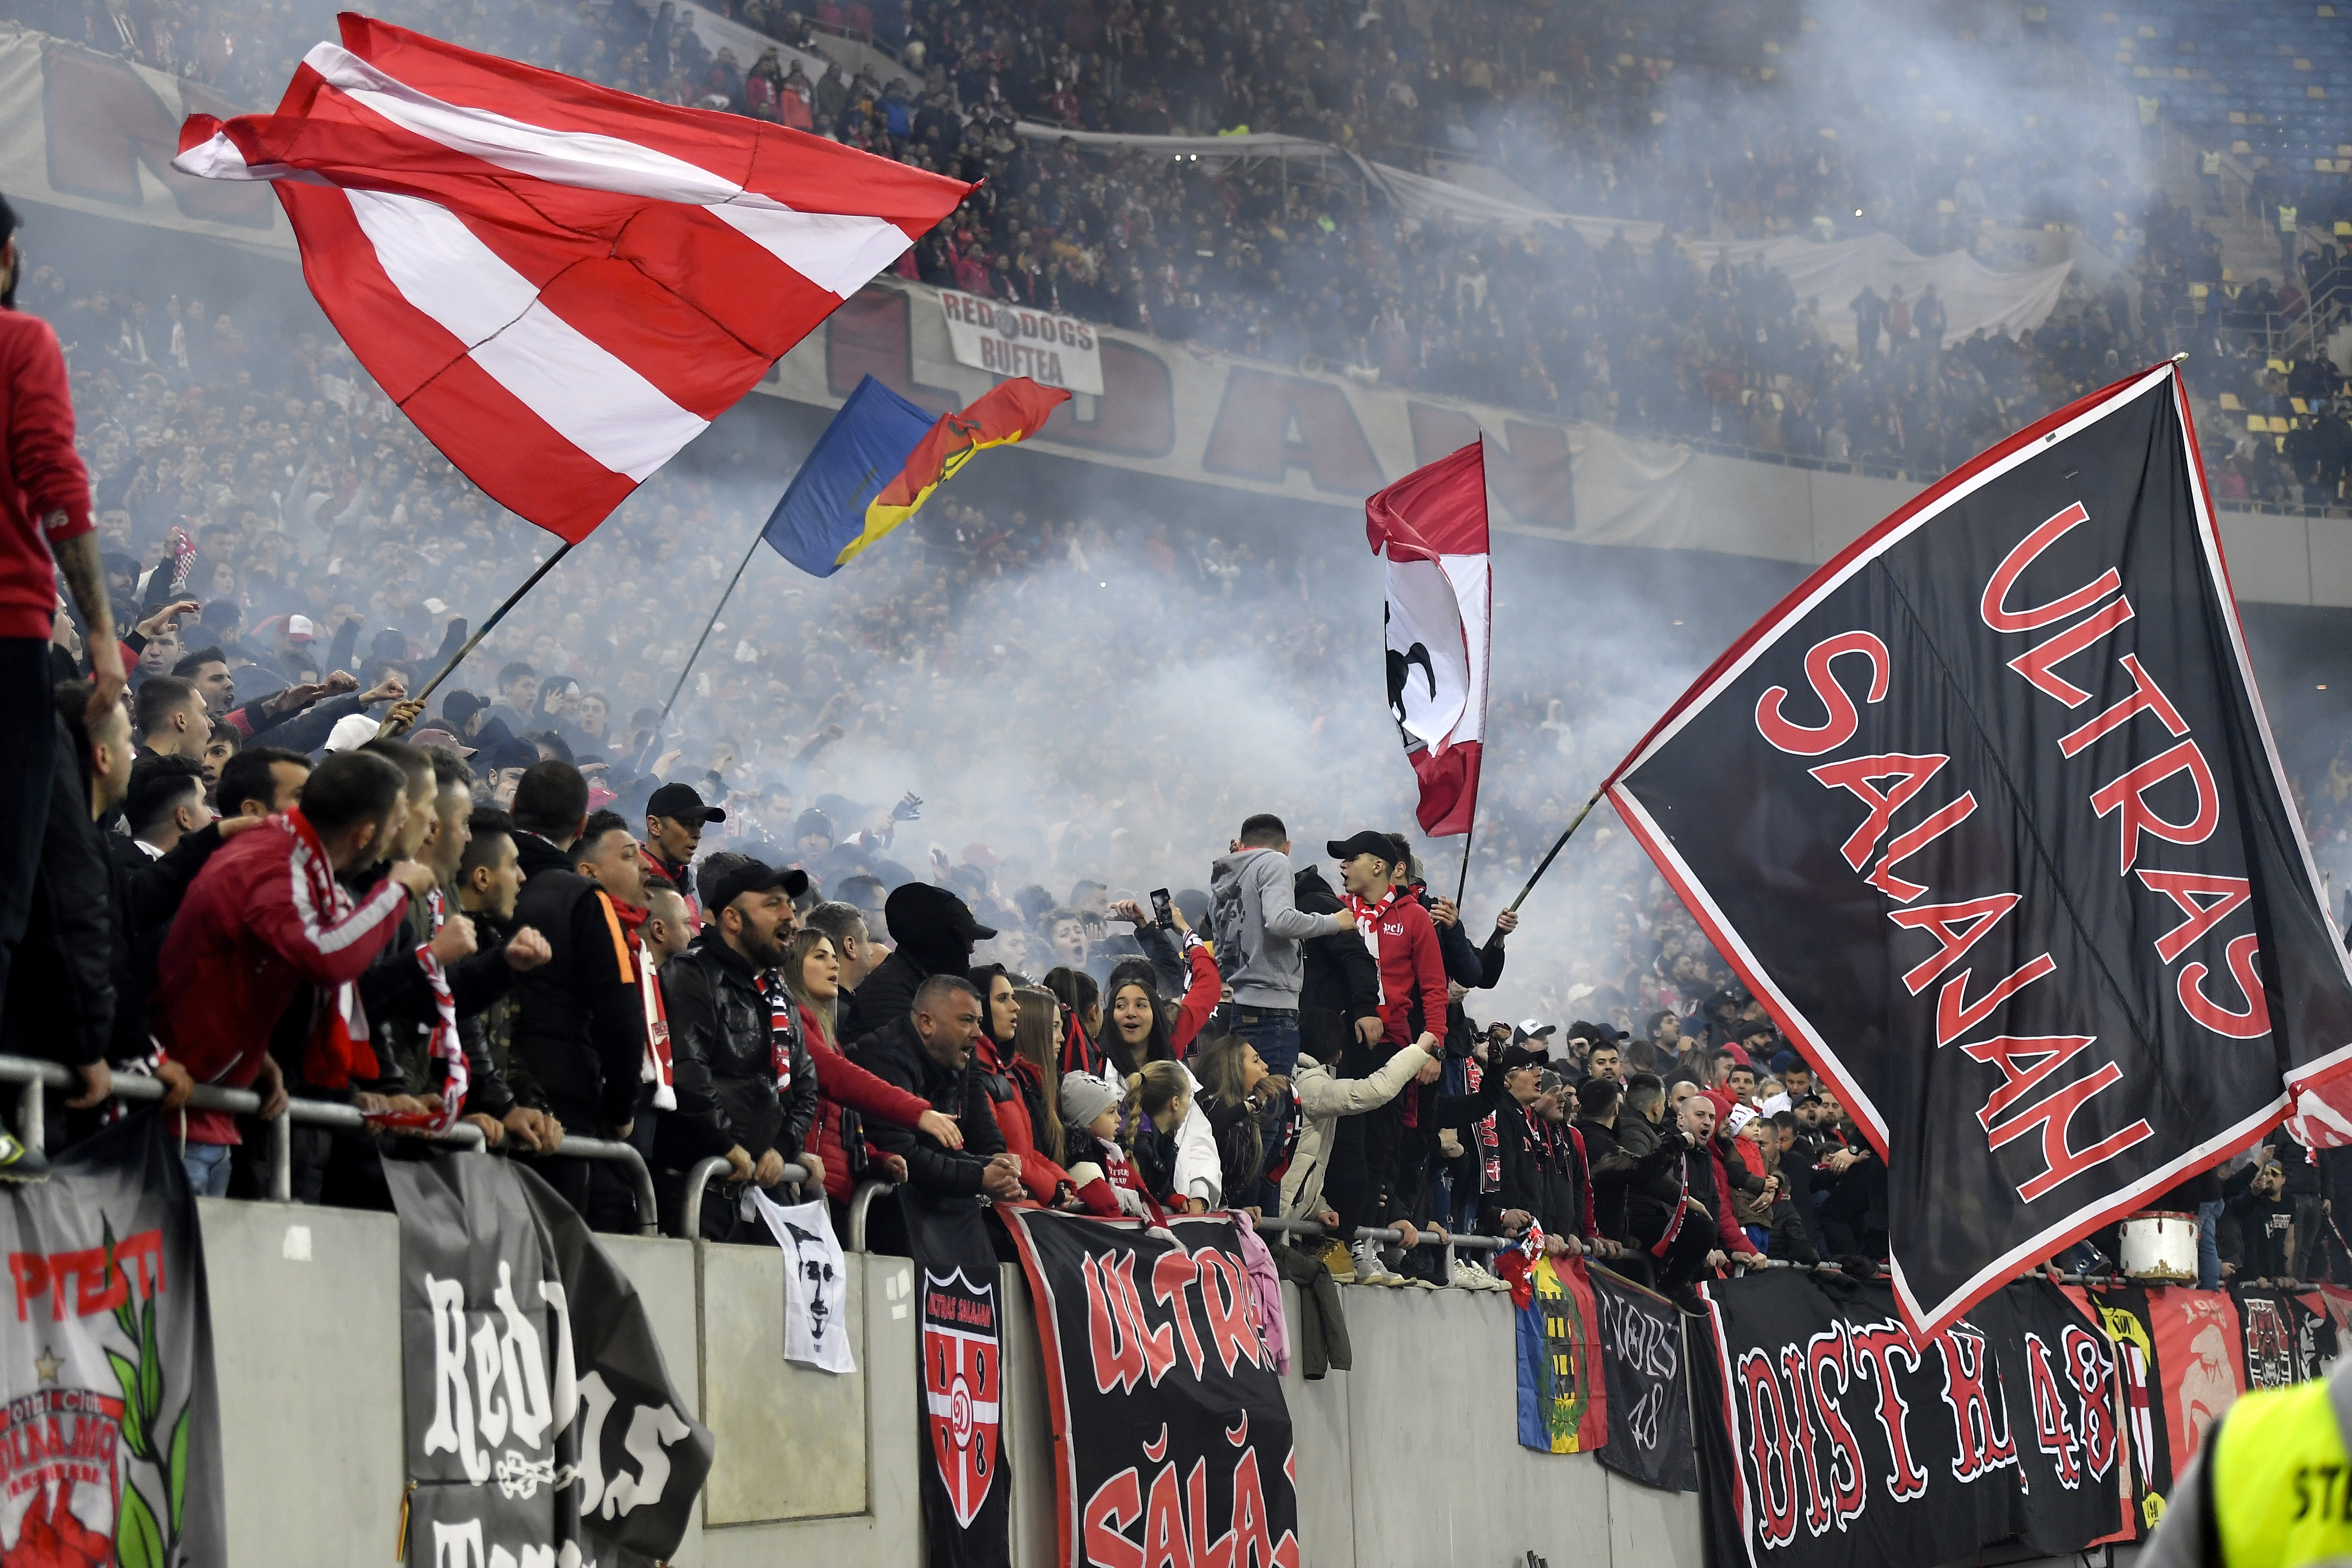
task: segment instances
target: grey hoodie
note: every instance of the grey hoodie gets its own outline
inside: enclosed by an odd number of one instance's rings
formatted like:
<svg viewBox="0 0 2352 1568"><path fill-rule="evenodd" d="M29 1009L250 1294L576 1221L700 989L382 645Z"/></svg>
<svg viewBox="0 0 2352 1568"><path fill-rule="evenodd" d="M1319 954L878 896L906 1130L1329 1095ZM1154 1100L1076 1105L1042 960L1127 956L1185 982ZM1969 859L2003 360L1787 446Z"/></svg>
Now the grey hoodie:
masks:
<svg viewBox="0 0 2352 1568"><path fill-rule="evenodd" d="M1213 866L1211 918L1219 968L1232 987L1235 1005L1277 1009L1297 1009L1302 983L1301 941L1336 933L1344 929L1338 915L1316 915L1297 910L1293 898L1293 871L1286 855L1274 847L1247 847L1219 858Z"/></svg>

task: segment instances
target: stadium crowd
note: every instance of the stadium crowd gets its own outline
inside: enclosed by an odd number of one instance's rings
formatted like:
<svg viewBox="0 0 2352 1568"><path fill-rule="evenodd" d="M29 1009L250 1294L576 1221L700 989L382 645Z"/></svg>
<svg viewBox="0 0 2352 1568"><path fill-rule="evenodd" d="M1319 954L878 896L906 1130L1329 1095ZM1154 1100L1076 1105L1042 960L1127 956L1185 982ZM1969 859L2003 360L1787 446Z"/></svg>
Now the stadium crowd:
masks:
<svg viewBox="0 0 2352 1568"><path fill-rule="evenodd" d="M1239 703L1208 715L1162 666L1173 649L1314 695L1321 722L1275 713L1332 756L1392 757L1381 720L1320 689L1350 628L1325 616L1307 558L1134 520L1035 523L950 500L828 587L828 614L751 594L676 731L655 707L750 524L707 474L663 474L600 532L593 566L525 608L428 708L407 698L465 634L441 594L481 603L528 570L528 531L496 517L329 343L265 353L193 311L148 351L37 271L19 303L50 302L67 340L88 489L58 426L23 505L50 515L71 604L52 616L29 568L18 617L46 637L62 731L41 828L0 1044L79 1072L67 1137L117 1070L358 1105L373 1131L299 1130L293 1147L299 1196L373 1205L406 1133L465 1119L541 1167L599 1224L633 1220L610 1169L561 1157L565 1135L628 1139L656 1172L664 1225L684 1229L688 1173L716 1157L735 1184L777 1184L795 1164L838 1203L871 1175L1110 1214L1225 1204L1404 1237L1329 1254L1332 1272L1362 1284L1491 1285L1467 1257L1444 1279L1419 1228L1543 1234L1673 1286L1735 1258L1882 1256L1885 1170L1621 835L1583 859L1571 908L1510 978L1531 1017L1491 1023L1515 918L1474 934L1389 826L1407 819L1402 767L1265 773ZM1566 644L1550 689L1497 694L1496 743L1542 764L1496 772L1485 800L1472 906L1499 904L1622 737L1623 655L1594 637ZM2298 1240L2301 1269L2335 1269L2315 1222L2320 1169L2288 1162L2217 1194L2217 1268ZM256 1191L247 1118L185 1111L185 1163L199 1192ZM933 802L871 782L908 757L963 753L971 799ZM1160 715L1158 745L1042 725L1053 706ZM1326 842L1295 859L1268 792ZM922 837L941 816L982 832L958 850ZM716 1201L699 1207L705 1235L752 1234ZM126 701L90 685L111 647L125 671ZM9 1169L37 1175L41 1152L15 1144Z"/></svg>
<svg viewBox="0 0 2352 1568"><path fill-rule="evenodd" d="M1500 0L1446 7L1299 3L1272 9L892 0L793 11L758 0L729 0L716 11L777 41L749 59L699 38L688 7L588 5L529 8L404 0L384 15L439 37L672 100L751 114L982 184L956 216L901 261L904 275L1251 357L1321 365L1453 396L1806 460L1923 478L1944 472L2004 433L2133 368L2191 348L2210 469L2225 499L2259 504L2335 505L2352 461L2352 401L2320 335L2275 371L2313 297L2336 318L2334 247L2312 247L2293 270L2224 280L2214 216L2180 207L2137 170L2128 139L2069 88L2077 58L2040 27L1992 16L1945 18L1927 80L1900 16L1832 15L1830 35L1799 6L1599 5L1570 14ZM1940 302L1887 298L1800 299L1779 271L1711 258L1706 241L1890 231L1925 255L1965 247L2002 266L2015 259L2003 224L2036 230L2047 220L2079 226L2117 264L2095 281L2081 269L2038 330L1942 342ZM1572 229L1409 218L1359 181L1076 146L1014 132L1016 121L1132 133L1280 131L1415 168L1449 157L1479 160L1559 211L1663 223L1656 245L1589 244ZM332 32L323 6L232 13L171 1L44 0L32 24L194 78L256 106L273 100L306 47ZM111 301L125 331L162 334L161 300ZM2311 218L2352 215L2333 178L2299 197ZM847 33L888 47L845 56L862 64L829 67L821 50ZM2264 215L2293 193L2269 184Z"/></svg>

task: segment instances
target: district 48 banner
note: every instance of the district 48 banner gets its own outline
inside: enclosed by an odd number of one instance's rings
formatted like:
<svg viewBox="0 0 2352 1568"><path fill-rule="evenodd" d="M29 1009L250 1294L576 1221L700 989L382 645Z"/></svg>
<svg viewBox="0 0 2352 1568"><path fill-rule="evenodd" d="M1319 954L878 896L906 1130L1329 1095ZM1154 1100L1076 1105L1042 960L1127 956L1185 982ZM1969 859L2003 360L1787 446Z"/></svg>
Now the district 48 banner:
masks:
<svg viewBox="0 0 2352 1568"><path fill-rule="evenodd" d="M1171 1217L1169 1231L1146 1231L1139 1223L1087 1220L1034 1208L1001 1209L1033 1289L1055 1455L1060 1563L1071 1568L1141 1568L1168 1563L1297 1568L1301 1561L1291 1419L1260 1326L1234 1222L1223 1216Z"/></svg>
<svg viewBox="0 0 2352 1568"><path fill-rule="evenodd" d="M1611 780L1610 799L1715 942L1848 1107L1885 1164L1889 1245L1906 1322L1937 1332L2027 1267L2224 1158L2292 1108L2322 1145L2352 1138L2352 1123L2333 1109L2352 1062L2352 983L2254 687L2177 369L2167 364L2085 397L1981 455L1853 543L1738 641L1664 716Z"/></svg>

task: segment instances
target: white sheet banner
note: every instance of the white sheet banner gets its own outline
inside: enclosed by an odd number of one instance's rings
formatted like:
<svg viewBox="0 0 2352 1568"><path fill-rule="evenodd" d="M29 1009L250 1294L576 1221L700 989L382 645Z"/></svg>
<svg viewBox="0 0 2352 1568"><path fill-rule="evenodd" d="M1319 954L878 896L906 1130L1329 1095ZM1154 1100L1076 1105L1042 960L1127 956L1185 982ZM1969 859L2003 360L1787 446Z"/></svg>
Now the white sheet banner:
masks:
<svg viewBox="0 0 2352 1568"><path fill-rule="evenodd" d="M1097 395L1105 391L1097 328L1083 320L942 289L938 300L956 363L999 376L1025 376L1044 385Z"/></svg>

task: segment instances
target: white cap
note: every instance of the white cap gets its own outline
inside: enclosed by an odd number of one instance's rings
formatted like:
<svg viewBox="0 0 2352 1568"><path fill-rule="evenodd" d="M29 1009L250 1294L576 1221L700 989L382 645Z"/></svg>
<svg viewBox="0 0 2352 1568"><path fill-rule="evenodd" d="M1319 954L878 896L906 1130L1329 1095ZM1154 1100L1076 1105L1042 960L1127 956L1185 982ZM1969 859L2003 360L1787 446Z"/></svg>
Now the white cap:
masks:
<svg viewBox="0 0 2352 1568"><path fill-rule="evenodd" d="M355 750L374 738L380 727L380 721L363 713L353 713L339 721L332 729L323 749L330 752Z"/></svg>
<svg viewBox="0 0 2352 1568"><path fill-rule="evenodd" d="M309 617L299 615L289 616L283 633L289 640L296 639L310 640L316 637L316 626Z"/></svg>

